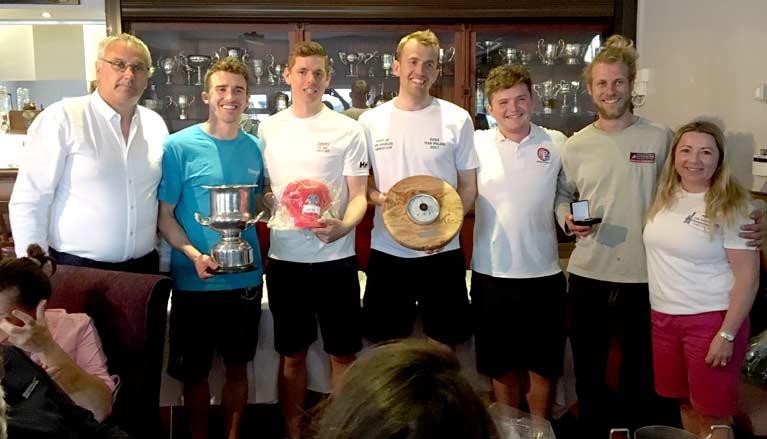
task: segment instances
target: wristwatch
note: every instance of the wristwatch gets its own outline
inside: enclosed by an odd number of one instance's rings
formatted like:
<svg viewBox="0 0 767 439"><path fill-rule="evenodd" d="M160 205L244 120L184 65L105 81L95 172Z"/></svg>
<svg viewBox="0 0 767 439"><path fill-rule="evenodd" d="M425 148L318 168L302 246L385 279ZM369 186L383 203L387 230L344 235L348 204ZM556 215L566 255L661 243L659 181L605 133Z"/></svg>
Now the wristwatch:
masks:
<svg viewBox="0 0 767 439"><path fill-rule="evenodd" d="M723 331L720 331L718 335L724 339L729 342L733 342L735 338L736 337L732 334L726 331L722 330Z"/></svg>

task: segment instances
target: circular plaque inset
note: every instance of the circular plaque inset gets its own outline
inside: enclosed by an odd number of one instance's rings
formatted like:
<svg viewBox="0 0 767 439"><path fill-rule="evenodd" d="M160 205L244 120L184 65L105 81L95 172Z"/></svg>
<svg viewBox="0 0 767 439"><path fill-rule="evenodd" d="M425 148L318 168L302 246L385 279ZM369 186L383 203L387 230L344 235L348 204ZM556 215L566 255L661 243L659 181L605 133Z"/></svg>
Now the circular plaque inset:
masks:
<svg viewBox="0 0 767 439"><path fill-rule="evenodd" d="M463 219L463 206L459 195L449 183L436 177L420 175L406 178L398 182L388 190L382 212L383 224L395 241L404 246L416 250L434 250L444 247L460 230Z"/></svg>
<svg viewBox="0 0 767 439"><path fill-rule="evenodd" d="M422 193L418 193L410 197L407 204L406 211L411 220L417 224L431 224L438 218L440 209L438 201L430 195Z"/></svg>

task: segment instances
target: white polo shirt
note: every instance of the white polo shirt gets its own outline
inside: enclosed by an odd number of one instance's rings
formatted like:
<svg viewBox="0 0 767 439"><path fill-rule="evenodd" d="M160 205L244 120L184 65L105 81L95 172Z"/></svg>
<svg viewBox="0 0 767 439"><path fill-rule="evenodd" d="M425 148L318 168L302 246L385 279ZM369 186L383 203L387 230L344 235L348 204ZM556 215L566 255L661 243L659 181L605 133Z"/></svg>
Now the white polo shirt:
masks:
<svg viewBox="0 0 767 439"><path fill-rule="evenodd" d="M268 179L277 200L281 199L283 189L289 184L298 180L307 179L317 180L325 183L336 197L331 212L334 217L342 219L348 203L347 176L367 176L369 172L366 138L362 125L352 119L323 106L317 115L304 118L295 117L288 108L263 121L259 127L259 137L261 141ZM353 231L331 243L323 243L309 230L277 230L271 226L269 257L280 260L307 263L331 261L355 255L355 232ZM284 214L284 206L278 206L275 215Z"/></svg>
<svg viewBox="0 0 767 439"><path fill-rule="evenodd" d="M144 256L156 247L157 189L161 176L162 144L168 132L161 115L138 105L132 117L127 144L120 128L121 116L104 101L97 91L89 95L53 103L35 119L28 131L28 147L14 187L10 203L10 216L17 254L25 255L28 244L37 243L44 248L50 246L59 251L102 262L120 262Z"/></svg>
<svg viewBox="0 0 767 439"><path fill-rule="evenodd" d="M386 192L395 184L406 177L421 175L429 175L443 179L455 188L458 180L457 171L475 169L478 164L474 147L472 118L464 109L444 100L433 98L431 105L416 111L407 111L396 108L393 100L363 113L358 120L367 128L369 154L376 185L379 191ZM391 237L383 224L380 206L376 206L371 243L371 248L399 257L410 258L425 256L426 253L407 248L399 244ZM445 251L459 249L458 235L444 247Z"/></svg>
<svg viewBox="0 0 767 439"><path fill-rule="evenodd" d="M475 131L475 146L479 160L477 175L478 193L475 208L475 219L473 247L472 269L480 273L496 277L511 278L529 278L547 276L560 272L554 211L554 203L558 182L561 177L560 149L567 137L559 131L550 130L531 124L530 134L520 144L506 138L498 129Z"/></svg>

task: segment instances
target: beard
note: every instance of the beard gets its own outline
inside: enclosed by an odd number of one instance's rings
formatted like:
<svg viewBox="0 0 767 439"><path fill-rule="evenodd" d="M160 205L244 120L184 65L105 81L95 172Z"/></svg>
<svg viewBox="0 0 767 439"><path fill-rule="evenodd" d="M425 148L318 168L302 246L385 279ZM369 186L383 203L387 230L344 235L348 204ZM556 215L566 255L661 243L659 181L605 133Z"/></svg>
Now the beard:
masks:
<svg viewBox="0 0 767 439"><path fill-rule="evenodd" d="M596 100L593 101L595 107L601 119L611 120L618 119L624 115L629 109L631 103L629 99L625 99L622 105L614 110L611 110L606 107L602 105Z"/></svg>

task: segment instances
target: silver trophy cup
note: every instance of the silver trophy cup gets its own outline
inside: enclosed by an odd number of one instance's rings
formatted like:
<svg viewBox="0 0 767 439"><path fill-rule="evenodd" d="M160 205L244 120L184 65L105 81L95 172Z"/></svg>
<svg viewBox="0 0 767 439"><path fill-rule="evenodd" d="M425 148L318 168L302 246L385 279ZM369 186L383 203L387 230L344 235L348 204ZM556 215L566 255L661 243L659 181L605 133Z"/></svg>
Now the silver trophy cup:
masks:
<svg viewBox="0 0 767 439"><path fill-rule="evenodd" d="M252 60L254 75L256 78L256 84L261 86L262 82L262 78L266 72L266 67L264 59L257 58Z"/></svg>
<svg viewBox="0 0 767 439"><path fill-rule="evenodd" d="M560 39L557 43L546 43L542 37L538 42L538 54L541 60L544 65L554 65L557 59L561 57L563 53L565 44L564 40Z"/></svg>
<svg viewBox="0 0 767 439"><path fill-rule="evenodd" d="M239 58L243 63L247 63L247 58L249 58L249 54L247 53L247 49L240 47L220 47L213 55L217 60L226 57L232 57Z"/></svg>
<svg viewBox="0 0 767 439"><path fill-rule="evenodd" d="M555 84L552 80L548 80L541 83L533 84L533 88L534 90L541 100L543 104L543 114L552 114L557 101L556 96L560 93L561 84Z"/></svg>
<svg viewBox="0 0 767 439"><path fill-rule="evenodd" d="M381 56L381 66L384 71L385 75L385 77L391 77L391 73L392 65L394 60L394 56L391 54L386 53Z"/></svg>
<svg viewBox="0 0 767 439"><path fill-rule="evenodd" d="M174 73L180 66L181 62L177 56L171 57L160 57L157 61L158 66L164 73L166 77L166 85L172 85L172 77Z"/></svg>
<svg viewBox="0 0 767 439"><path fill-rule="evenodd" d="M202 85L204 74L203 67L211 63L211 56L195 54L187 57L188 65L195 69L196 69L196 80L193 85Z"/></svg>
<svg viewBox="0 0 767 439"><path fill-rule="evenodd" d="M508 48L501 49L500 54L503 61L507 65L517 64L521 62L521 54L519 50L514 48L506 47Z"/></svg>
<svg viewBox="0 0 767 439"><path fill-rule="evenodd" d="M195 102L195 98L196 97L182 94L177 97L176 101L170 96L166 96L166 100L170 106L176 106L180 109L179 120L186 120L188 116L186 110Z"/></svg>
<svg viewBox="0 0 767 439"><path fill-rule="evenodd" d="M583 59L586 53L588 45L580 43L567 43L564 47L562 56L566 65L578 65L583 63Z"/></svg>
<svg viewBox="0 0 767 439"><path fill-rule="evenodd" d="M251 271L257 269L257 263L254 259L252 246L241 237L241 232L258 222L263 213L253 216L249 208L253 188L258 186L254 184L238 185L202 186L210 192L210 216L204 219L200 213L195 213L195 218L197 222L206 227L210 227L221 235L221 240L211 248L210 254L219 266L215 273L233 273Z"/></svg>

